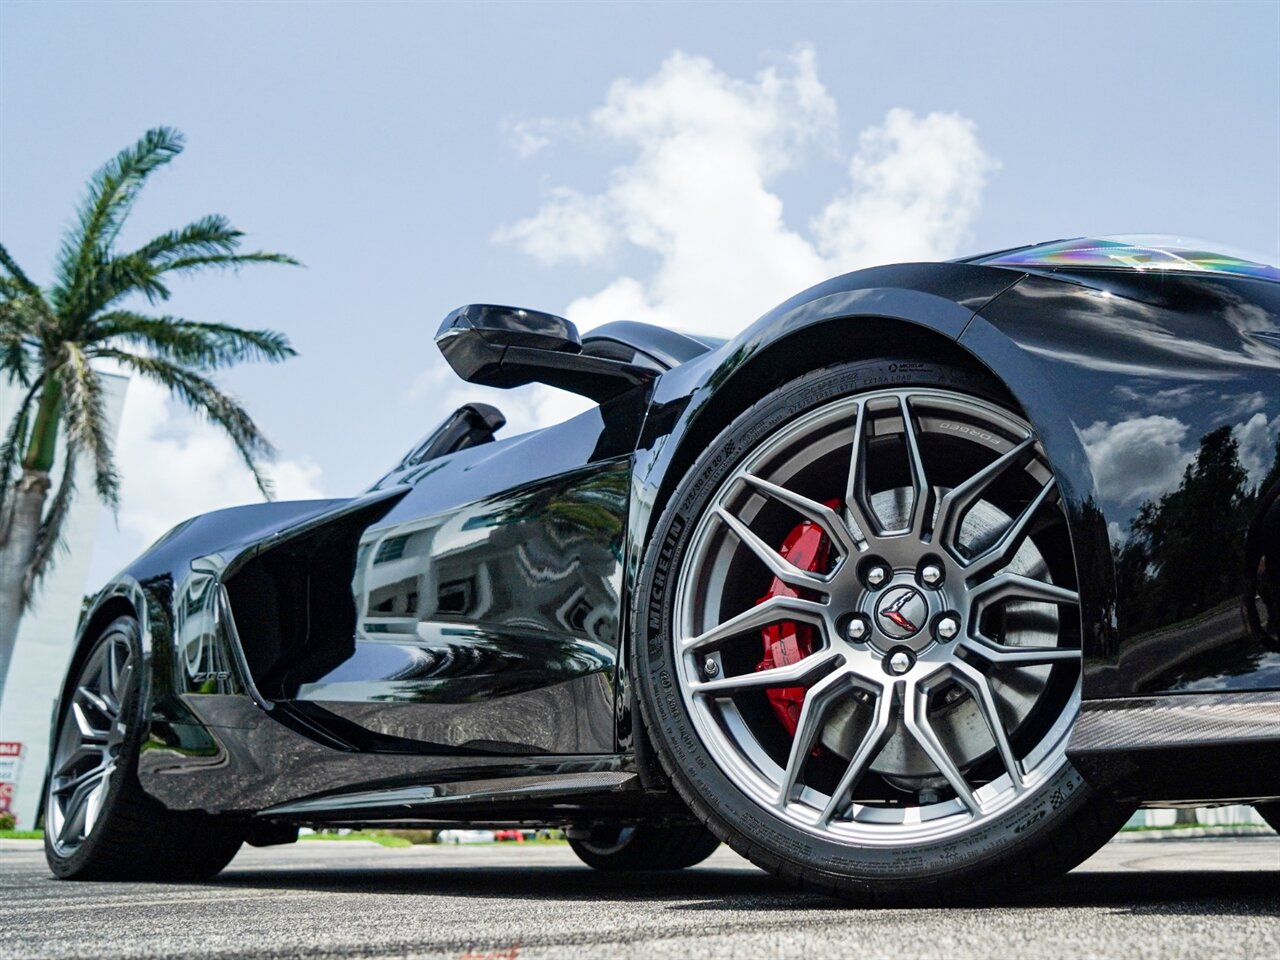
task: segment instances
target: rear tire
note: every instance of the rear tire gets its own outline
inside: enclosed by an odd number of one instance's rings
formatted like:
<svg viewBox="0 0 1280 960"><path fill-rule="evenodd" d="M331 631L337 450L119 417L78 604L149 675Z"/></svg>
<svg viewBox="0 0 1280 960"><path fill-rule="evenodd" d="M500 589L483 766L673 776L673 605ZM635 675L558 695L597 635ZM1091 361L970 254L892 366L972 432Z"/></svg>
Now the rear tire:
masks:
<svg viewBox="0 0 1280 960"><path fill-rule="evenodd" d="M74 880L138 880L171 881L208 879L222 870L234 856L245 837L241 824L198 811L171 811L144 792L137 778L137 759L144 728L140 690L142 656L139 625L132 617L122 617L109 624L75 668L77 676L61 706L45 806L45 847L47 862L56 878Z"/></svg>
<svg viewBox="0 0 1280 960"><path fill-rule="evenodd" d="M1274 801L1265 803L1255 804L1255 809L1265 822L1270 826L1278 833L1280 833L1280 801Z"/></svg>
<svg viewBox="0 0 1280 960"><path fill-rule="evenodd" d="M1053 475L1030 425L1002 406L1002 390L985 374L940 364L885 360L833 365L780 388L738 416L690 467L654 528L637 587L632 652L641 718L676 792L716 836L765 870L795 884L874 902L927 903L988 898L1054 878L1089 857L1121 827L1133 809L1097 796L1065 758L1065 742L1078 710L1081 655L1076 574L1065 517L1056 504ZM827 546L797 562L786 558L805 524L821 527ZM812 631L804 647L771 660L789 634L795 647L799 624ZM849 454L860 429L864 452Z"/></svg>
<svg viewBox="0 0 1280 960"><path fill-rule="evenodd" d="M668 825L641 824L633 826L602 828L593 833L589 839L569 839L570 846L582 861L595 869L608 872L663 871L683 869L701 863L719 847L721 841L700 824Z"/></svg>

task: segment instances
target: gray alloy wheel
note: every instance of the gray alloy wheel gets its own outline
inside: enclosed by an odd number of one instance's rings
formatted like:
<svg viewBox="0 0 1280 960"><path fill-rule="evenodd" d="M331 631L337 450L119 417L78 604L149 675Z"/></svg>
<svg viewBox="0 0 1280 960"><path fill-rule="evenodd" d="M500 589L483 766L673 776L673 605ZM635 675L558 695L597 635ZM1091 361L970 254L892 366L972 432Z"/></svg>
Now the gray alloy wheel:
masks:
<svg viewBox="0 0 1280 960"><path fill-rule="evenodd" d="M898 845L967 831L1014 808L1063 765L1067 733L1078 709L1081 650L1060 635L1061 608L1079 604L1075 590L1053 583L1043 556L1026 534L1043 505L1051 504L1056 484L1029 425L990 404L949 390L881 390L829 403L780 429L730 472L701 519L678 577L674 637L681 666L681 689L699 734L723 771L745 793L805 830L863 843ZM797 730L785 759L774 757L737 702L738 693L797 684L806 688ZM760 630L780 622L811 623L822 642L809 656L784 666L735 673L726 658L727 646L744 641L758 647ZM775 504L822 529L836 556L829 570L811 571L796 567L752 527ZM978 446L992 457L965 480L945 489L930 482L920 450L938 435ZM726 615L725 589L746 555L791 589ZM813 462L834 453L848 462L839 509L792 489ZM1071 690L1051 705L1057 719L1022 749L1015 749L1012 735L1044 699L1054 667L1074 673ZM804 768L816 748L835 753L846 766L831 790L805 783ZM870 492L868 478L877 468L870 458L905 455L909 484ZM914 803L860 803L858 787L871 771L890 779ZM990 493L1015 472L1025 478L1030 499L1012 506ZM994 752L1002 767L997 777L975 776L981 762ZM986 634L991 611L1001 614L1001 641Z"/></svg>
<svg viewBox="0 0 1280 960"><path fill-rule="evenodd" d="M70 857L88 838L99 822L128 730L122 715L136 663L128 635L121 630L106 634L84 661L65 708L64 720L52 761L46 800L45 827L53 851L60 857Z"/></svg>
<svg viewBox="0 0 1280 960"><path fill-rule="evenodd" d="M886 360L838 365L782 386L739 415L693 462L654 528L639 582L634 654L644 729L680 796L714 833L765 869L810 886L876 899L919 902L996 892L1031 875L1050 877L1089 855L1120 827L1129 809L1095 795L1066 759L1066 744L1080 706L1082 670L1081 619L1073 549L1053 470L1031 425L999 401L1000 389L980 373L938 364Z"/></svg>
<svg viewBox="0 0 1280 960"><path fill-rule="evenodd" d="M60 879L95 880L195 880L214 876L232 859L244 839L244 824L198 811L176 811L167 809L143 791L135 773L144 730L140 692L143 659L139 624L132 617L120 617L106 626L78 662L60 708L45 803L45 853L51 871Z"/></svg>

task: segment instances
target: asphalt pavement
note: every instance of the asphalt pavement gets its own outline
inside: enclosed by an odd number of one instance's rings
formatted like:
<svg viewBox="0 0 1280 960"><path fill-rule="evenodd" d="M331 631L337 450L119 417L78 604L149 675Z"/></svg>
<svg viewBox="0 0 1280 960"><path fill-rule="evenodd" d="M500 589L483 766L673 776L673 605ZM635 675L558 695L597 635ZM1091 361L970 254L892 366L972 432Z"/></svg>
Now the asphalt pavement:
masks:
<svg viewBox="0 0 1280 960"><path fill-rule="evenodd" d="M787 888L723 848L703 865L677 874L613 877L588 870L562 845L422 846L389 850L364 841L304 841L288 847L243 850L228 869L212 882L180 885L57 882L48 875L38 841L0 841L0 958L129 957L445 957L491 960L553 957L688 958L711 957L826 958L1079 958L1280 957L1280 836L1110 844L1071 874L1001 905L959 909L862 909Z"/></svg>

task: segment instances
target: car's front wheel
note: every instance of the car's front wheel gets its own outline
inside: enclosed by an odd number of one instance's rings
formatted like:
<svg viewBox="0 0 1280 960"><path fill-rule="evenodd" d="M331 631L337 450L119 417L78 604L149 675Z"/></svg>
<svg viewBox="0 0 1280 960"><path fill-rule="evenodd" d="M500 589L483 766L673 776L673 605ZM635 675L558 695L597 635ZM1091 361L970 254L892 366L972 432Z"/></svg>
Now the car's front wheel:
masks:
<svg viewBox="0 0 1280 960"><path fill-rule="evenodd" d="M142 732L140 690L142 655L138 622L130 617L116 619L100 634L80 662L61 708L45 801L44 838L47 861L54 875L63 879L104 880L195 880L214 876L231 860L242 843L243 831L239 824L196 811L171 811L143 792L135 774Z"/></svg>
<svg viewBox="0 0 1280 960"><path fill-rule="evenodd" d="M1071 543L1052 468L1032 427L1004 404L988 378L964 370L908 360L834 366L777 390L740 415L695 462L654 529L638 593L635 654L645 725L677 790L711 830L759 866L809 886L877 898L920 901L967 893L985 895L1071 868L1109 838L1130 811L1097 798L1065 758L1067 738L1079 708L1082 661L1079 601Z"/></svg>

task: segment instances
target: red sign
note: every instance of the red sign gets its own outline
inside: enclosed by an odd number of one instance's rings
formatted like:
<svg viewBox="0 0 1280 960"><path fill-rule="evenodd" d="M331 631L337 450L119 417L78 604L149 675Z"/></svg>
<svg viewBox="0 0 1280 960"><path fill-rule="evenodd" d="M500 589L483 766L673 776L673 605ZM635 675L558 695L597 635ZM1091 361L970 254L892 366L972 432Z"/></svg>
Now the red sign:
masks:
<svg viewBox="0 0 1280 960"><path fill-rule="evenodd" d="M17 780L18 769L22 759L23 747L22 742L0 742L0 812L10 812L13 799L14 785Z"/></svg>

